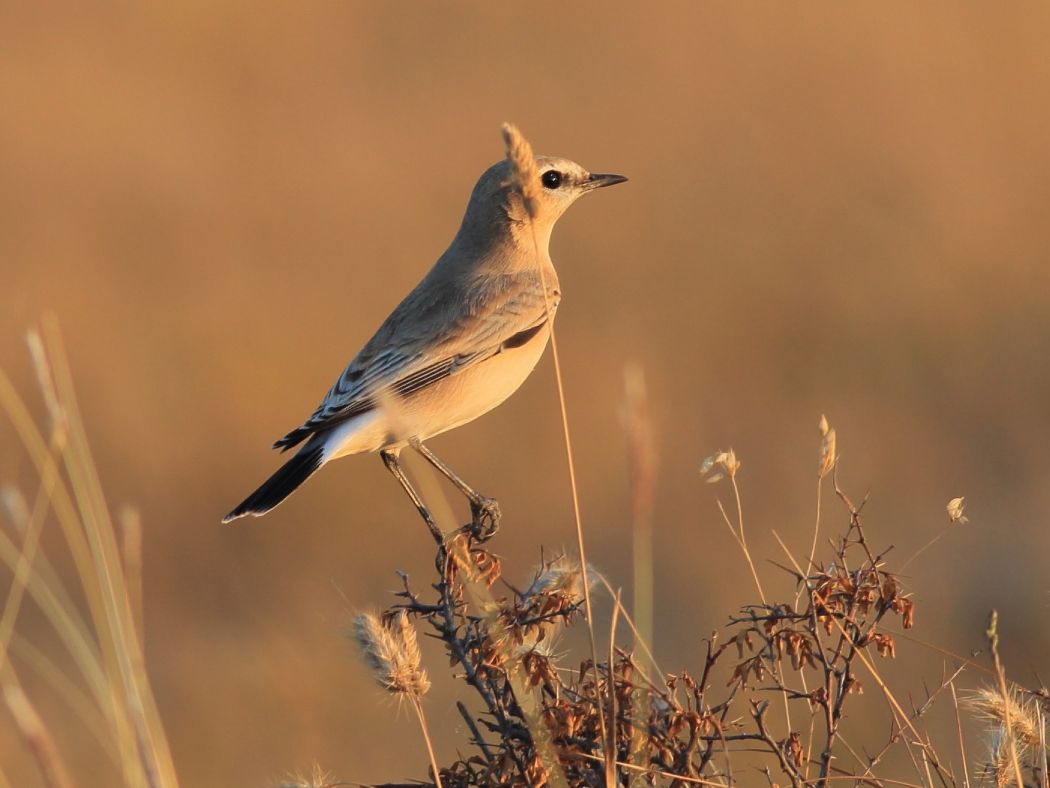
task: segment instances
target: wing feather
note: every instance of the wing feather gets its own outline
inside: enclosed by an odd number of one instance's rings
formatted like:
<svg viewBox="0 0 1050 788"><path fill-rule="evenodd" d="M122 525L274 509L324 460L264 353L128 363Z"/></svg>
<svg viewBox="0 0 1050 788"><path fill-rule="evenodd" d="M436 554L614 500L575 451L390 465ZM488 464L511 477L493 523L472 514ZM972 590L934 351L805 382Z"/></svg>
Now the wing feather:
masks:
<svg viewBox="0 0 1050 788"><path fill-rule="evenodd" d="M521 346L547 322L546 303L537 271L494 276L490 274L467 285L448 278L438 282L430 275L397 307L358 355L353 359L308 420L275 443L274 448L290 449L312 434L327 429L375 407L380 395L385 391L406 397L491 357L505 348ZM561 296L555 279L548 287L552 309L556 308Z"/></svg>

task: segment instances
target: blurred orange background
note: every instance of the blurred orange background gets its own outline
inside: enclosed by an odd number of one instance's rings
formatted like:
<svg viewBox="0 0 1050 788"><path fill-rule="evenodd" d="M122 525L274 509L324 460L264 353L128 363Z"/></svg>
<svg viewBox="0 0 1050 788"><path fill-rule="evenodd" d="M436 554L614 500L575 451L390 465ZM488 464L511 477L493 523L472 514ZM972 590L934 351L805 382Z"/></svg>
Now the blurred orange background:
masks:
<svg viewBox="0 0 1050 788"><path fill-rule="evenodd" d="M557 325L590 559L618 585L631 589L630 496L621 412L625 363L645 369L660 459L655 535L656 651L667 669L697 669L706 636L756 593L714 501L727 490L703 484L697 469L704 456L731 445L739 454L747 529L764 577L790 599L791 581L766 562L783 559L771 529L805 554L812 534L820 414L837 427L841 483L857 500L870 490L868 535L899 564L944 527L947 500L965 494L970 520L907 568L918 606L916 635L958 654L982 648L988 609L1000 609L1004 659L1013 677L1032 686L1050 675L1047 579L1050 435L1050 101L1050 7L1045 4L755 4L235 3L201 3L5 3L0 38L0 361L44 417L22 336L46 309L55 311L64 330L85 418L110 504L138 506L145 525L145 633L148 664L185 786L261 785L316 761L347 780L423 778L427 760L411 719L380 694L342 635L354 610L389 605L400 568L425 585L433 554L422 525L377 458L356 457L333 464L271 516L222 528L218 520L279 464L267 446L308 415L348 360L451 240L476 177L502 154L498 123L516 121L539 152L571 157L592 170L625 173L632 182L581 201L558 225L551 247L565 293ZM576 537L550 356L502 408L431 445L473 484L502 502L505 526L493 544L512 582L524 582L545 548L573 548ZM428 707L441 761L468 747L443 658L435 647L427 655L436 684ZM83 777L101 768L93 741L44 686L27 677L62 749ZM0 422L0 482L33 491L34 474L9 424ZM908 688L939 682L943 656L912 643L897 644ZM0 714L0 761L15 786L38 780L9 718ZM35 609L26 606L19 630L58 651ZM844 525L843 508L826 496L824 533ZM885 740L885 709L874 699L869 728Z"/></svg>

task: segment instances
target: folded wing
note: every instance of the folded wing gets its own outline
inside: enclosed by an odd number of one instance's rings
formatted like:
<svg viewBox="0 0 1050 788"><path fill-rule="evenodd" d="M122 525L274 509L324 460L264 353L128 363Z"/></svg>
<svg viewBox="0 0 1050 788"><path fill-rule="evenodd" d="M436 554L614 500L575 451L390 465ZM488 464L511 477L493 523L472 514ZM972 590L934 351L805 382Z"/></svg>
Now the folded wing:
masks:
<svg viewBox="0 0 1050 788"><path fill-rule="evenodd" d="M495 356L503 350L522 346L547 323L547 306L537 272L487 277L464 295L463 286L450 281L439 287L423 287L425 279L396 309L344 371L309 419L273 445L287 451L313 434L331 428L351 418L374 409L381 398L392 395L408 397L425 388ZM556 309L560 295L556 283L548 285L551 310Z"/></svg>

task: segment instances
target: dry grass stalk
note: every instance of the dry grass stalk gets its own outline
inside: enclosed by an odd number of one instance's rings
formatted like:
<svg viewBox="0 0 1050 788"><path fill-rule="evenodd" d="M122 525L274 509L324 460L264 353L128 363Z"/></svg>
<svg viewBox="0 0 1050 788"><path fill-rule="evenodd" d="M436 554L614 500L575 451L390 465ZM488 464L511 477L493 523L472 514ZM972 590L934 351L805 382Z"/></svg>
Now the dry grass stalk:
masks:
<svg viewBox="0 0 1050 788"><path fill-rule="evenodd" d="M701 464L700 471L707 483L716 483L728 477L733 490L736 507L736 523L734 524L720 501L718 507L725 523L740 547L748 564L754 582L762 603L766 605L766 597L746 539L740 491L737 482L737 474L742 464L731 447L728 451L719 451L707 457Z"/></svg>
<svg viewBox="0 0 1050 788"><path fill-rule="evenodd" d="M625 371L625 398L622 416L628 443L628 456L631 483L632 547L634 591L633 604L638 629L646 643L652 640L653 580L652 528L657 462L644 375L640 367L630 364Z"/></svg>
<svg viewBox="0 0 1050 788"><path fill-rule="evenodd" d="M8 677L0 688L0 693L26 744L35 757L44 783L49 788L72 788L74 782L62 759L50 733L30 700L11 671L7 670Z"/></svg>
<svg viewBox="0 0 1050 788"><path fill-rule="evenodd" d="M127 506L121 510L120 519L122 540L121 551L127 587L127 593L136 630L142 644L145 637L143 603L143 565L142 561L143 541L141 517L135 508Z"/></svg>
<svg viewBox="0 0 1050 788"><path fill-rule="evenodd" d="M43 484L36 509L42 516L51 508L60 524L90 617L86 620L41 552L30 563L32 525L21 552L7 539L0 539L0 557L17 576L54 628L86 682L104 723L101 729L115 744L121 777L126 785L177 786L174 766L146 672L137 629L128 598L128 589L113 524L89 447L55 320L45 319L42 332L29 335L31 355L51 421L50 440L44 438L9 379L0 372L0 405L10 420ZM19 574L18 566L29 566L28 573ZM64 475L53 472L56 465L64 468Z"/></svg>
<svg viewBox="0 0 1050 788"><path fill-rule="evenodd" d="M633 590L633 607L636 621L634 651L647 650L653 638L654 592L653 519L657 460L644 374L640 366L632 364L625 368L625 398L622 417L627 438L631 488ZM635 727L630 754L632 764L641 765L644 758L642 732ZM644 691L637 694L633 711L635 718L642 718L648 705L650 697Z"/></svg>
<svg viewBox="0 0 1050 788"><path fill-rule="evenodd" d="M1019 788L1024 785L1023 777L1018 750L1019 745L1023 746L1023 741L1017 738L1016 729L1021 722L1012 717L1013 708L1004 670L999 655L998 612L993 609L990 615L989 627L986 633L991 649L1001 702L1002 724L1003 741L993 747L993 759L996 765L996 777L1004 777L1007 771L998 764L1008 758L1007 763L1011 766L1016 783ZM1004 749L1007 755L1003 755Z"/></svg>
<svg viewBox="0 0 1050 788"><path fill-rule="evenodd" d="M534 224L530 223L535 256L544 295L547 323L549 327L551 349L563 431L580 562L584 566L589 565L587 561L574 459L564 386L549 290L546 275L546 268L540 256ZM539 188L539 175L531 146L514 124L504 123L501 128L507 156L529 216L534 216L534 208ZM592 663L596 667L598 663L592 604L589 586L584 584L584 601ZM604 732L605 721L602 715L601 724Z"/></svg>

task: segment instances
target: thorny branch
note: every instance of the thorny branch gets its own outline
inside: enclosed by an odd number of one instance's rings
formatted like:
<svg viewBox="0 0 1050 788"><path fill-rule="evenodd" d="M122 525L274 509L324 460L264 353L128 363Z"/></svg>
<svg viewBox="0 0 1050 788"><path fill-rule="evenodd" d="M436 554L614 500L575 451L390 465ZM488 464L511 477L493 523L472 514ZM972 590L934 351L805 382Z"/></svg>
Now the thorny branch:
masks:
<svg viewBox="0 0 1050 788"><path fill-rule="evenodd" d="M887 616L897 616L905 630L914 624L915 605L884 563L887 552L871 548L860 519L863 502L856 507L835 483L849 519L832 546L832 561L814 565L807 572L789 570L798 583L801 601L745 605L722 629L711 633L697 673L649 676L630 652L613 647L609 660L596 666L589 657L570 668L568 658L556 653L551 644L579 620L585 575L579 566L562 557L544 561L523 591L507 583L495 594L493 586L502 577L503 562L465 528L438 549L441 572L426 594L416 591L406 575L390 616L401 610L429 625L461 678L476 694L476 711L461 701L458 705L476 752L441 770L442 785L545 785L555 778L551 767L571 786L603 786L609 748L624 786L644 775L645 783L738 785L732 773L746 767L773 768L793 786L828 786L849 776L863 784L882 784L875 771L886 752L898 744L917 745L942 781L950 779L928 741L908 740L899 724L893 727L889 741L865 761L840 738L849 698L864 691L855 663L873 654L892 659L897 648L892 635L881 627ZM782 698L819 727L776 734L766 711L772 698ZM907 723L918 719L956 674L948 678ZM836 764L836 753L854 758L856 773ZM602 713L615 708L615 723L603 732ZM526 700L540 712L534 720L522 709ZM469 591L472 583L486 588L482 597Z"/></svg>

